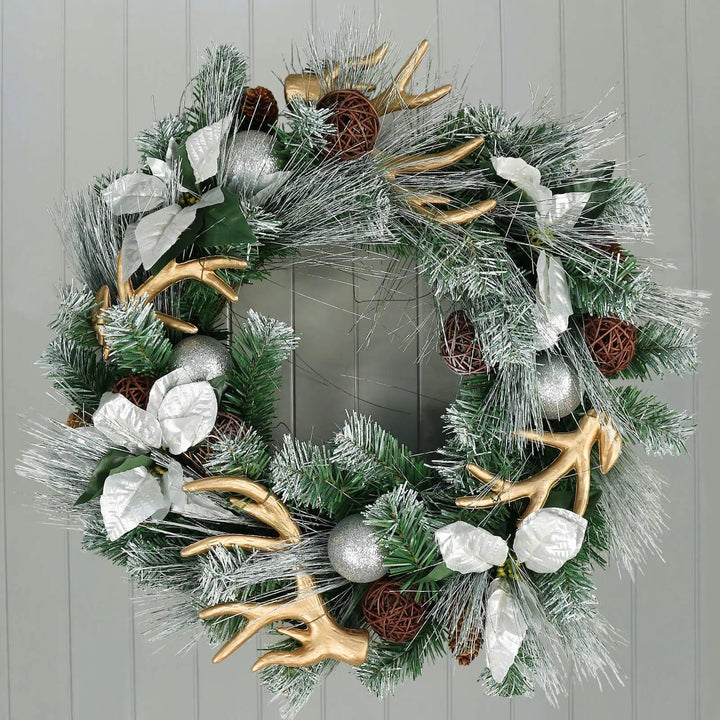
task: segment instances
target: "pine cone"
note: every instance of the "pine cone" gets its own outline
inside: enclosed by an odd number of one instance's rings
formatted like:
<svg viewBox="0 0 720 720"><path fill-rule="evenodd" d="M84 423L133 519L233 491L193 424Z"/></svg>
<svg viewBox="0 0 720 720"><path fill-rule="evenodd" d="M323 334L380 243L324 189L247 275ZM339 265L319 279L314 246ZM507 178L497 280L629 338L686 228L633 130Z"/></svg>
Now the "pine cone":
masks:
<svg viewBox="0 0 720 720"><path fill-rule="evenodd" d="M467 666L478 656L483 645L483 638L480 629L472 628L468 639L463 642L461 641L464 621L464 616L461 616L454 632L451 632L448 641L448 645L452 654L455 655L458 662L461 666ZM459 648L460 652L457 652L459 643L462 643Z"/></svg>
<svg viewBox="0 0 720 720"><path fill-rule="evenodd" d="M265 87L259 86L255 88L249 88L244 91L238 114L239 121L238 130L255 130L266 131L277 121L279 112L277 102L272 92Z"/></svg>

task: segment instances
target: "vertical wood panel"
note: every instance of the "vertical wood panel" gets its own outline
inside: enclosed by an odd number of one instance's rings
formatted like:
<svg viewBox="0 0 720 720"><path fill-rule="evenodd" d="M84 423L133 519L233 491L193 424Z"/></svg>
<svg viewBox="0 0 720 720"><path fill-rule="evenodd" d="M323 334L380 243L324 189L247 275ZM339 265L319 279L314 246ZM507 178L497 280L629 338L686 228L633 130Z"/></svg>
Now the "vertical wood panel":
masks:
<svg viewBox="0 0 720 720"><path fill-rule="evenodd" d="M138 157L133 140L138 131L147 127L155 120L177 110L179 97L188 79L190 50L186 47L187 31L186 5L172 0L158 0L148 3L137 0L128 0L127 63L127 82L128 164L132 169L137 165ZM152 643L143 635L143 622L135 612L135 710L137 720L180 717L195 718L197 707L197 650L181 653L187 638L176 638L160 643Z"/></svg>
<svg viewBox="0 0 720 720"><path fill-rule="evenodd" d="M536 95L538 102L550 93L550 106L558 112L562 105L562 69L560 11L559 0L521 0L513 3L502 3L502 49L503 102L508 112L525 112L530 107L532 95ZM519 698L512 701L513 720L542 720L568 717L571 711L569 699L559 699L559 707L553 707L541 693L531 699Z"/></svg>
<svg viewBox="0 0 720 720"><path fill-rule="evenodd" d="M500 104L502 97L502 60L500 9L500 0L476 0L460 3L444 0L441 4L440 47L443 79L452 76L456 77L458 95L464 92L468 104L477 105L480 100ZM447 720L490 717L500 720L511 720L511 703L507 699L487 696L479 679L485 664L485 657L483 652L470 666L463 667L448 657ZM422 446L425 451L432 451L442 445L442 414L455 395L458 384L458 377L450 372L435 350L436 341L433 337L429 355L421 366L422 408Z"/></svg>
<svg viewBox="0 0 720 720"><path fill-rule="evenodd" d="M61 252L51 220L43 208L51 206L62 184L62 44L63 4L56 0L31 4L17 3L3 7L3 96L3 254L2 281L3 313L3 398L7 612L11 718L39 718L71 715L66 533L57 527L48 527L32 508L33 487L17 477L13 469L18 451L28 439L19 429L18 415L34 409L44 414L62 416L62 408L47 398L48 383L39 380L33 364L49 340L48 324L55 304L55 285L60 280ZM41 678L41 692L31 678ZM30 285L24 269L32 271Z"/></svg>
<svg viewBox="0 0 720 720"><path fill-rule="evenodd" d="M649 196L654 208L656 244L652 254L677 261L678 271L659 274L660 281L688 287L692 281L690 263L690 204L688 184L688 139L685 32L684 7L675 1L651 2L646 0L627 4L628 57L627 74L629 86L628 128L632 175L649 182ZM633 678L636 717L687 717L692 711L694 700L694 598L692 560L694 554L692 480L694 459L687 457L663 458L659 467L670 481L666 487L668 519L668 529L663 548L664 562L655 559L649 563L649 571L637 580ZM692 411L691 381L669 379L652 387L674 406ZM672 682L658 683L661 677L671 678Z"/></svg>
<svg viewBox="0 0 720 720"><path fill-rule="evenodd" d="M720 392L720 344L717 340L720 314L720 283L717 269L720 265L719 245L714 240L720 220L720 206L717 201L717 154L711 150L716 146L718 118L720 114L720 82L717 71L718 59L717 37L720 26L720 5L702 0L694 0L686 5L688 13L689 106L691 174L694 265L693 270L698 287L714 292L710 304L711 317L703 336L701 348L702 366L695 388L698 404L696 454L694 523L695 539L695 590L697 601L695 630L697 677L695 719L720 717L720 697L717 691L717 677L720 666L720 620L717 610L717 599L720 595L716 549L720 544L720 527L717 522L717 509L720 505L720 485L714 481L717 449L714 439L717 423L715 408Z"/></svg>
<svg viewBox="0 0 720 720"><path fill-rule="evenodd" d="M65 104L65 191L74 192L82 188L104 167L123 167L125 153L125 99L121 79L124 72L124 10L122 4L108 1L90 5L72 0L66 1ZM79 532L71 535L70 556L70 598L73 719L92 720L98 717L122 719L133 716L133 666L130 585L124 570L81 550ZM103 654L98 653L98 626L103 628Z"/></svg>
<svg viewBox="0 0 720 720"><path fill-rule="evenodd" d="M199 720L217 720L221 718L257 717L260 710L259 678L248 670L257 657L256 643L250 642L234 653L231 659L219 664L212 664L211 660L217 648L211 648L205 638L200 638L198 645L198 698ZM248 57L250 46L249 0L223 0L219 2L208 3L197 0L190 0L189 30L191 73L196 74L206 49L213 45L228 43L235 45Z"/></svg>
<svg viewBox="0 0 720 720"><path fill-rule="evenodd" d="M587 2L581 5L563 0L562 27L564 55L562 61L564 86L563 99L564 111L569 114L583 114L593 108L603 96L614 88L605 102L593 112L594 117L621 106L624 97L623 78L623 28L622 5L620 0ZM591 720L612 717L632 717L632 683L610 689L605 682L603 689L593 680L574 686L571 702L573 717ZM627 641L632 637L632 582L626 574L620 576L616 565L612 560L607 570L598 570L595 575L600 611ZM632 662L630 645L618 646L614 648L613 656L625 675L630 674ZM616 159L622 173L625 160L625 142L621 140L603 152L603 157ZM621 122L618 127L609 128L608 134L612 136L624 128Z"/></svg>

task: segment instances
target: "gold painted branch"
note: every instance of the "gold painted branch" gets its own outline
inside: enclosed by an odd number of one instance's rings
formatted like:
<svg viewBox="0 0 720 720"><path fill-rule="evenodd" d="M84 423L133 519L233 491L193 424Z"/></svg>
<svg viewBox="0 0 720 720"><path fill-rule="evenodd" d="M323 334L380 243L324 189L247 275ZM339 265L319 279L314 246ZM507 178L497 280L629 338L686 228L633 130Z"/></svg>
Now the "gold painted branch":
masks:
<svg viewBox="0 0 720 720"><path fill-rule="evenodd" d="M552 488L572 471L575 472L576 490L573 510L576 514L584 515L589 501L591 470L591 449L597 441L599 447L601 471L606 474L619 458L622 448L622 439L609 419L601 420L595 410L591 410L579 420L578 430L565 433L539 433L532 431L524 431L518 434L528 440L559 449L561 453L550 465L539 473L524 480L513 482L500 478L474 464L467 464L467 470L472 476L492 487L488 495L456 498L456 506L470 508L487 508L525 498L529 499L529 503L519 522L535 511L544 507Z"/></svg>
<svg viewBox="0 0 720 720"><path fill-rule="evenodd" d="M296 577L297 597L289 602L257 603L224 603L201 610L198 616L202 619L242 616L248 620L246 626L221 648L213 658L213 663L221 662L267 625L284 620L297 620L304 624L306 628L282 627L276 631L299 642L300 647L292 650L267 652L254 663L252 670L257 671L274 664L292 667L302 667L315 664L325 659L333 659L353 665L362 665L367 655L370 640L367 631L341 627L329 614L311 574L299 571ZM238 493L251 500L236 498L231 501L236 508L260 521L277 532L276 538L247 535L230 535L206 538L183 549L180 554L185 558L204 552L215 546L238 547L246 550L277 551L301 540L301 532L283 503L263 485L241 477L213 477L187 483L183 489L188 492L217 491Z"/></svg>

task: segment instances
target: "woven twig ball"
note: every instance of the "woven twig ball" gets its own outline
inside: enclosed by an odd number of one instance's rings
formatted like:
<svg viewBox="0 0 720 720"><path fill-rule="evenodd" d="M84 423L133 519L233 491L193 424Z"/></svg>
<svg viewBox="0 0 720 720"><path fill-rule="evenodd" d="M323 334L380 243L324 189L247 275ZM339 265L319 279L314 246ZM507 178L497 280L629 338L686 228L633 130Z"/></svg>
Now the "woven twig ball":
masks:
<svg viewBox="0 0 720 720"><path fill-rule="evenodd" d="M249 88L244 91L238 113L238 130L257 130L266 131L277 121L279 112L278 105L273 93L265 87L260 86L253 88Z"/></svg>
<svg viewBox="0 0 720 720"><path fill-rule="evenodd" d="M137 406L145 410L147 406L149 398L150 390L156 379L150 377L137 375L129 375L122 378L115 383L111 389L111 392L121 394Z"/></svg>
<svg viewBox="0 0 720 720"><path fill-rule="evenodd" d="M450 315L445 322L439 342L438 351L447 366L458 375L474 375L487 373L487 367L482 357L482 348L477 340L474 326L464 311L458 310Z"/></svg>
<svg viewBox="0 0 720 720"><path fill-rule="evenodd" d="M637 342L637 328L633 325L614 317L598 317L587 315L583 321L583 329L585 340L596 364L603 375L608 376L618 373L628 367L635 354Z"/></svg>
<svg viewBox="0 0 720 720"><path fill-rule="evenodd" d="M448 644L450 650L461 666L467 666L478 657L483 645L483 640L480 628L471 628L469 632L463 633L463 625L465 621L464 617L460 617L455 630L450 633ZM462 637L465 633L466 637Z"/></svg>
<svg viewBox="0 0 720 720"><path fill-rule="evenodd" d="M246 425L236 416L227 412L222 411L217 414L215 426L209 435L200 444L184 453L184 456L195 465L202 468L209 457L214 443L224 438L235 438L244 435L247 431Z"/></svg>
<svg viewBox="0 0 720 720"><path fill-rule="evenodd" d="M329 156L339 160L347 160L359 157L370 151L374 147L380 128L380 119L377 112L369 100L359 91L346 89L329 92L318 101L317 108L331 108L333 111L328 120L335 128L334 134L328 138L326 150Z"/></svg>
<svg viewBox="0 0 720 720"><path fill-rule="evenodd" d="M424 623L426 612L426 607L409 596L401 593L399 586L394 581L381 579L371 585L363 599L362 606L364 616L370 627L381 637L389 641L399 643L407 643L415 637Z"/></svg>

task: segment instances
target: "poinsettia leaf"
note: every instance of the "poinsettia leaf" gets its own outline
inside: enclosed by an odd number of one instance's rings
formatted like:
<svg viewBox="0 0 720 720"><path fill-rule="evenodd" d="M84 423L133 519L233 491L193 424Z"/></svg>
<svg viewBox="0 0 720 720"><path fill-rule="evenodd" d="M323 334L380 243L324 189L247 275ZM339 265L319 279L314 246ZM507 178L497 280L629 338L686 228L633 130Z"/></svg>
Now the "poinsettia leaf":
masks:
<svg viewBox="0 0 720 720"><path fill-rule="evenodd" d="M200 183L216 175L218 168L218 161L222 144L232 121L232 117L226 117L194 132L187 139L185 145L187 155L193 170L196 182Z"/></svg>
<svg viewBox="0 0 720 720"><path fill-rule="evenodd" d="M418 581L418 583L438 582L450 576L455 574L455 572L447 567L444 562L439 562L428 574Z"/></svg>
<svg viewBox="0 0 720 720"><path fill-rule="evenodd" d="M203 208L198 214L202 216L203 224L196 243L199 247L208 248L245 248L250 244L256 243L255 237L240 207L239 198L225 188L221 188L224 199L221 203Z"/></svg>
<svg viewBox="0 0 720 720"><path fill-rule="evenodd" d="M201 217L197 216L193 222L179 237L175 244L162 255L159 259L150 269L151 274L155 275L161 271L170 261L179 257L195 243L197 237L203 226L203 222Z"/></svg>
<svg viewBox="0 0 720 720"><path fill-rule="evenodd" d="M140 172L136 172L119 177L102 190L102 197L114 215L133 214L148 212L167 202L168 198L168 189L164 182L159 178L153 175Z"/></svg>
<svg viewBox="0 0 720 720"><path fill-rule="evenodd" d="M149 518L158 519L165 514L169 508L169 504L163 496L158 479L144 467L140 466L108 476L100 500L100 508L108 538L114 541Z"/></svg>
<svg viewBox="0 0 720 720"><path fill-rule="evenodd" d="M104 483L109 474L129 459L133 457L129 452L120 450L113 449L104 455L98 462L90 477L88 485L86 489L75 502L76 506L89 502L102 494Z"/></svg>

